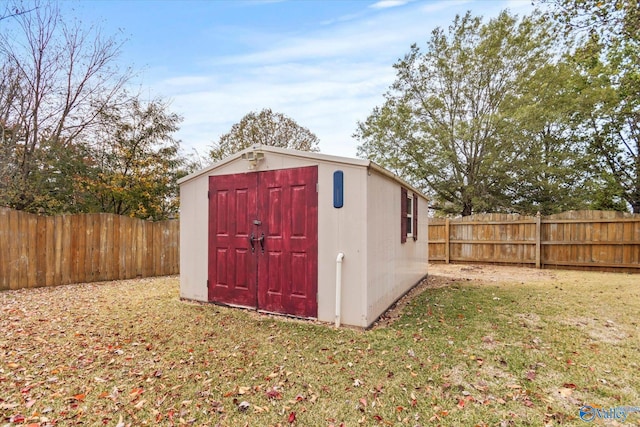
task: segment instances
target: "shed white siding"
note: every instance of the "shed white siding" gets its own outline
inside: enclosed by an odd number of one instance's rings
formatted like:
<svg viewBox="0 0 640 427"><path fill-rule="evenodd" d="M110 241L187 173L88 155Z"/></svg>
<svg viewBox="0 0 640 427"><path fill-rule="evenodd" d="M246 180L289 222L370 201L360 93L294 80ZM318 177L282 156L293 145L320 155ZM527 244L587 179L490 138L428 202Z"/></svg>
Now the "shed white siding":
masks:
<svg viewBox="0 0 640 427"><path fill-rule="evenodd" d="M427 274L427 205L423 196L419 196L419 239L415 243L411 238L404 244L400 243L400 181L369 161L266 147L259 147L265 156L252 171L261 171L314 166L318 166L318 320L333 322L335 315L336 286L335 281L337 253L344 252L341 320L344 324L362 327L370 326L392 303ZM208 275L208 206L209 177L214 176L248 172L248 163L239 153L208 168L180 180L180 248L180 294L182 298L203 301L208 301L207 281ZM333 208L333 174L337 169L344 172L344 207Z"/></svg>
<svg viewBox="0 0 640 427"><path fill-rule="evenodd" d="M427 232L427 204L424 198L418 196L418 240L414 241L410 236L404 244L400 241L401 225L400 213L401 195L399 183L373 170L368 178L367 219L367 315L366 324L371 324L392 304L427 273Z"/></svg>

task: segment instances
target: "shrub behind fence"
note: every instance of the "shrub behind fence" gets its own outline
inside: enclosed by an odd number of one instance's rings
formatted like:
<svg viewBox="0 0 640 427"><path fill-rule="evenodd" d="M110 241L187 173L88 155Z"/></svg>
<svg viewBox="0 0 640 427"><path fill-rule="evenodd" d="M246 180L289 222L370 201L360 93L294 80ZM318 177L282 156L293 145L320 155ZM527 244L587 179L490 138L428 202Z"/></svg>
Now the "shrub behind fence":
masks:
<svg viewBox="0 0 640 427"><path fill-rule="evenodd" d="M90 282L175 274L179 273L179 220L152 222L110 214L85 214L53 216L40 216L0 207L0 290L59 285L73 283Z"/></svg>

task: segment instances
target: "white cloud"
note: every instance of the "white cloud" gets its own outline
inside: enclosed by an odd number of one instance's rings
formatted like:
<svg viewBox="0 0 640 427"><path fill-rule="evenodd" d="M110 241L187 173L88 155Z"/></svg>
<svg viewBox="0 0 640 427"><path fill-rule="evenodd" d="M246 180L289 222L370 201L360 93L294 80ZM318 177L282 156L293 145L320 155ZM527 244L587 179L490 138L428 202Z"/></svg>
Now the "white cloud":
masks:
<svg viewBox="0 0 640 427"><path fill-rule="evenodd" d="M186 118L179 136L188 147L195 147L201 152L250 111L256 111L268 107L291 117L301 125L307 127L320 138L322 152L350 156L355 156L356 142L351 138L358 120L364 120L373 107L382 101L382 94L393 79L394 71L390 65L382 65L370 62L353 64L328 62L311 65L290 63L253 68L244 75L226 83L203 87L188 92L174 93L172 106Z"/></svg>
<svg viewBox="0 0 640 427"><path fill-rule="evenodd" d="M408 3L410 1L406 0L381 0L369 6L370 8L377 9L382 9L395 7L402 6Z"/></svg>
<svg viewBox="0 0 640 427"><path fill-rule="evenodd" d="M210 59L204 62L202 74L171 77L158 84L159 92L171 96L173 109L185 118L178 136L186 149L195 148L203 155L208 151L207 147L225 133L248 112L268 107L291 117L301 125L307 127L319 137L321 151L326 153L354 157L358 143L351 136L356 129L357 122L365 120L373 108L384 101L383 95L395 78L394 63L407 52L412 43L424 44L433 28L448 25L456 13L464 13L462 6L469 1L442 1L434 3L414 3L402 8L392 8L390 3L409 3L405 1L384 0L377 3L379 10L383 3L388 5L381 11L366 10L356 17L318 26L315 30L293 35L272 33L261 36L255 29L251 29L252 50ZM492 3L478 12L489 16L504 3ZM223 35L233 39L234 33ZM235 27L234 32L243 30Z"/></svg>
<svg viewBox="0 0 640 427"><path fill-rule="evenodd" d="M451 0L449 1L442 1L433 3L429 3L422 7L423 12L433 13L438 12L444 10L448 8L455 9L461 14L467 11L461 6L466 5L471 5L473 0ZM447 26L448 22L444 21L437 24L440 26ZM485 4L490 4L490 2L486 2Z"/></svg>

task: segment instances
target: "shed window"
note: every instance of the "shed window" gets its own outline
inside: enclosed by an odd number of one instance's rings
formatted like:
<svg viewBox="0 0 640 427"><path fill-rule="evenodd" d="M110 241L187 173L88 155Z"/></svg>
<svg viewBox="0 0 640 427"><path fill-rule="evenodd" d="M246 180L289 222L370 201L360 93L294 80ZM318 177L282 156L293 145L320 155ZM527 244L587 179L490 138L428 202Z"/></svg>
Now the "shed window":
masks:
<svg viewBox="0 0 640 427"><path fill-rule="evenodd" d="M414 199L412 195L408 194L406 198L406 212L407 210L406 223L407 223L406 228L407 232L406 233L407 237L413 237L414 215Z"/></svg>
<svg viewBox="0 0 640 427"><path fill-rule="evenodd" d="M405 188L401 188L401 243L405 243L407 241L407 237L411 237L416 242L418 235L418 199L417 194L414 193L410 194Z"/></svg>
<svg viewBox="0 0 640 427"><path fill-rule="evenodd" d="M414 192L413 197L413 223L412 232L413 240L417 242L418 234L418 196Z"/></svg>
<svg viewBox="0 0 640 427"><path fill-rule="evenodd" d="M407 190L401 187L401 196L400 200L401 216L401 243L405 243L407 239Z"/></svg>

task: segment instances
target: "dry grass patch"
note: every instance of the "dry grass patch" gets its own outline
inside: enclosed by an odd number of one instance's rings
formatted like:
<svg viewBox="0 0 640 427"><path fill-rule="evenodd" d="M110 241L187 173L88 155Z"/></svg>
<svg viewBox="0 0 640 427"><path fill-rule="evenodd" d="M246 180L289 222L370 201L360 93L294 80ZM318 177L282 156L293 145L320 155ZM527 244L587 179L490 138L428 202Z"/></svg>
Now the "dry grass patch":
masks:
<svg viewBox="0 0 640 427"><path fill-rule="evenodd" d="M369 331L337 330L328 325L256 314L248 311L179 301L177 277L2 292L0 297L0 424L67 425L140 425L257 426L454 425L579 425L578 410L583 403L610 407L626 405L640 406L640 343L636 326L640 311L639 276L554 271L522 284L521 276L492 278L483 267L473 268L474 280L461 274L436 276L416 290L376 327ZM640 414L628 417L627 423L640 423Z"/></svg>

